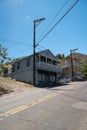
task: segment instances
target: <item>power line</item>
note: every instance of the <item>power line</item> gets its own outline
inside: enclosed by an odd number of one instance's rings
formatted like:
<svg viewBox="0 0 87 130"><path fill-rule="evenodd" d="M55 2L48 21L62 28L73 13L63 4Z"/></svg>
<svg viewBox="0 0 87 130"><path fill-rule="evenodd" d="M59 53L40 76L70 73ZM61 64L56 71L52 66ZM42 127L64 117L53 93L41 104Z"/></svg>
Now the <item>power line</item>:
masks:
<svg viewBox="0 0 87 130"><path fill-rule="evenodd" d="M8 42L19 44L25 45L29 46L29 44L24 42L15 41L7 39L8 38L2 37L8 40L6 42ZM26 50L18 51L19 52L12 56L13 57L14 57L20 54L24 54L25 51L31 49L29 48L24 49ZM44 50L38 47L36 48L41 51ZM33 47L32 43L31 45L30 43L31 47ZM0 41L4 42L6 41L4 41L0 40ZM40 45L39 44L39 46L40 46ZM43 48L43 47L42 46L42 48Z"/></svg>
<svg viewBox="0 0 87 130"><path fill-rule="evenodd" d="M28 51L29 51L29 48L26 49L21 51L20 51L11 57L21 57L17 55L23 54Z"/></svg>
<svg viewBox="0 0 87 130"><path fill-rule="evenodd" d="M41 37L43 38L38 42L36 43L38 44L52 31L61 21L70 11L76 4L79 0L77 0L68 10L67 12L66 10L66 12L57 22L44 36L45 37ZM19 44L25 45L29 46L29 43L22 42L10 40L6 38L4 39L7 39L8 42ZM56 18L58 14L59 14L66 4L67 4L68 0L66 2L60 10L56 15L54 18ZM36 49L43 50L39 48L38 48ZM48 25L50 26L50 25L52 22ZM24 51L25 50L21 51L24 52ZM31 43L30 45L32 46ZM4 40L3 42L5 42ZM53 18L53 20L54 20L54 19ZM43 47L42 46L42 48L43 48Z"/></svg>
<svg viewBox="0 0 87 130"><path fill-rule="evenodd" d="M77 0L65 13L57 22L47 33L43 36L41 40L38 40L40 41L36 43L38 44L51 32L62 20L71 10L78 2L80 0Z"/></svg>
<svg viewBox="0 0 87 130"><path fill-rule="evenodd" d="M61 12L68 2L70 0L66 0L66 1L57 13L53 18L49 24L40 36L39 38L43 35L53 22L56 18Z"/></svg>
<svg viewBox="0 0 87 130"><path fill-rule="evenodd" d="M24 45L28 46L31 45L31 46L33 45L25 42L23 42L11 40L5 37L1 37L0 35L0 38L4 38L7 42L12 43ZM6 42L4 40L0 40L2 42Z"/></svg>
<svg viewBox="0 0 87 130"><path fill-rule="evenodd" d="M48 49L43 46L41 45L37 45L44 49Z"/></svg>
<svg viewBox="0 0 87 130"><path fill-rule="evenodd" d="M44 50L38 47L36 48L41 51Z"/></svg>
<svg viewBox="0 0 87 130"><path fill-rule="evenodd" d="M29 46L29 45L22 42L14 41L10 40L6 40L6 42L12 43L24 45ZM4 40L0 40L0 42L5 42Z"/></svg>
<svg viewBox="0 0 87 130"><path fill-rule="evenodd" d="M22 42L10 40L7 39L6 41L7 42L14 43L20 45L18 44L29 46L29 43ZM24 54L27 49L29 52L29 48L26 48L26 49L22 51L17 51L19 52L12 56L13 57L17 57L17 55L22 54ZM0 40L1 42L5 42L5 41ZM34 45L30 44L31 47L34 47L32 46Z"/></svg>
<svg viewBox="0 0 87 130"><path fill-rule="evenodd" d="M6 38L5 39L7 39L7 41L6 42L15 43L15 44L22 44L23 45L29 46L29 44L24 42L14 41L13 40L10 40ZM23 52L25 52L26 50L29 50L30 48L28 48L22 51L20 51L14 55L12 56L15 57L16 55L23 54ZM40 51L47 48L44 48L43 46L39 45L41 48L37 47L38 50L40 50ZM0 40L1 42L5 42L6 41ZM33 47L33 45L32 44L30 44L31 47ZM43 48L42 50L41 48ZM4 37L3 37L4 38Z"/></svg>

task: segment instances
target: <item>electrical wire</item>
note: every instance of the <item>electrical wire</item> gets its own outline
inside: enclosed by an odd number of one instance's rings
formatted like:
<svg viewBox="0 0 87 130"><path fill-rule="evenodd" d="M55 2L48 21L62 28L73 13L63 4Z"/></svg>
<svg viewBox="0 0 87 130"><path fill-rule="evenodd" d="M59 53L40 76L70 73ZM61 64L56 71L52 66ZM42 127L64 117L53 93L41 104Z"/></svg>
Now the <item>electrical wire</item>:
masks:
<svg viewBox="0 0 87 130"><path fill-rule="evenodd" d="M53 18L49 24L40 36L39 38L43 35L50 26L54 21L56 18L61 12L64 8L68 2L70 0L66 0L62 7L60 9L57 13Z"/></svg>
<svg viewBox="0 0 87 130"><path fill-rule="evenodd" d="M38 45L51 31L52 33L52 31L62 20L71 10L78 2L80 0L77 0L65 13L57 22L45 35L41 38L42 39L38 41L37 44Z"/></svg>
<svg viewBox="0 0 87 130"><path fill-rule="evenodd" d="M2 38L6 40L7 42L12 43L24 45L28 46L31 45L31 46L33 45L28 43L22 42L11 40L5 37L0 36L0 38ZM1 42L5 42L5 41L0 39Z"/></svg>
<svg viewBox="0 0 87 130"><path fill-rule="evenodd" d="M21 50L23 51L18 51L18 53L14 54L16 55L23 54L28 51L29 51L30 48L26 48L26 49ZM15 55L13 55L13 56L14 56Z"/></svg>
<svg viewBox="0 0 87 130"><path fill-rule="evenodd" d="M37 43L40 47L39 43L51 32L52 32L52 31L62 20L71 10L77 3L79 0L77 0L65 13L57 22L45 35L41 38L42 39L37 42ZM10 40L7 40L8 42L12 42L13 43L25 45L29 46L29 43L22 42ZM60 10L55 16L54 18L56 18L58 15L62 10L65 6L67 4L68 0L66 2ZM50 23L48 27L47 28L49 27L54 19L50 22ZM37 49L41 50L43 49L41 49L37 47ZM21 51L24 52L24 51L25 50ZM33 47L32 44L31 46ZM6 39L7 39L7 38L6 37ZM42 48L43 48L43 47L42 46ZM19 51L19 53L20 53L20 52Z"/></svg>
<svg viewBox="0 0 87 130"><path fill-rule="evenodd" d="M44 50L38 47L36 48L41 51Z"/></svg>

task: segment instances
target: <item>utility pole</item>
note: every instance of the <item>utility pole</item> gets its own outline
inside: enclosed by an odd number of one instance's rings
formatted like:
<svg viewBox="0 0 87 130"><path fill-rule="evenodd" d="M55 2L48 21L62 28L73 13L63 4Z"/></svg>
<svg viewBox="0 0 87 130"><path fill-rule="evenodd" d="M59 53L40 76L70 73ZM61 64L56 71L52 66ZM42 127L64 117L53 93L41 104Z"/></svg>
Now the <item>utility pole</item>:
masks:
<svg viewBox="0 0 87 130"><path fill-rule="evenodd" d="M35 69L36 71L35 66L35 49L37 45L36 42L36 24L46 19L44 18L39 18L41 19L37 19L33 21L34 23L34 31L33 44L33 84L35 87Z"/></svg>
<svg viewBox="0 0 87 130"><path fill-rule="evenodd" d="M76 51L77 50L79 49L72 49L74 50L70 50L71 63L71 79L72 83L74 79L74 75L73 66L73 60L72 53Z"/></svg>
<svg viewBox="0 0 87 130"><path fill-rule="evenodd" d="M36 38L35 31L35 20L34 23L34 32L33 45L33 85L35 85L35 38L36 40L35 36Z"/></svg>
<svg viewBox="0 0 87 130"><path fill-rule="evenodd" d="M73 69L73 65L72 54L72 50L70 50L71 62L71 81L73 81L74 74Z"/></svg>

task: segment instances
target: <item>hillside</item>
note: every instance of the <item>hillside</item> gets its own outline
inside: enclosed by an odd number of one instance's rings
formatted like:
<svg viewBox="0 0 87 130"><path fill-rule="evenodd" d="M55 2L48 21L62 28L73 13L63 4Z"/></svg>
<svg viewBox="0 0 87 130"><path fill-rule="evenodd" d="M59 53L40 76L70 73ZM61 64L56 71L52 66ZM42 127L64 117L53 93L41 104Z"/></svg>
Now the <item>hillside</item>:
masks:
<svg viewBox="0 0 87 130"><path fill-rule="evenodd" d="M19 82L14 80L12 80L8 78L0 77L0 96L2 96L4 94L10 94L22 92L28 91L32 89L33 88L35 88L31 85L26 83Z"/></svg>
<svg viewBox="0 0 87 130"><path fill-rule="evenodd" d="M72 55L73 59L77 59L75 60L82 62L86 62L87 60L87 55L86 54L78 53L74 52Z"/></svg>

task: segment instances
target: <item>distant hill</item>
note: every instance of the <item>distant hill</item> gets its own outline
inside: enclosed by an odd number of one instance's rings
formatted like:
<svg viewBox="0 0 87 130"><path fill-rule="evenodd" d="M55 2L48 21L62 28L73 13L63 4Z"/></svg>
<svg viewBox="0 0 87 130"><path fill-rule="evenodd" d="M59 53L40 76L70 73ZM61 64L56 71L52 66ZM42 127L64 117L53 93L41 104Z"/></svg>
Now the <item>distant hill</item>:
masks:
<svg viewBox="0 0 87 130"><path fill-rule="evenodd" d="M72 58L80 62L86 62L87 60L87 55L85 54L78 53L74 52L72 55Z"/></svg>

